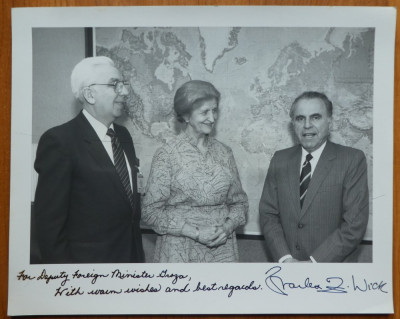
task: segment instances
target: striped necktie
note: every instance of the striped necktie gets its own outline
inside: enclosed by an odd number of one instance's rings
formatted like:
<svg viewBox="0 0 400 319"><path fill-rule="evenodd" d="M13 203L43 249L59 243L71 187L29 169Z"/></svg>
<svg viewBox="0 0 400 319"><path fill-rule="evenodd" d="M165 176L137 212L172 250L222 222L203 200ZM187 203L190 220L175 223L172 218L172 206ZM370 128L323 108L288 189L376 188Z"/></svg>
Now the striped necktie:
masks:
<svg viewBox="0 0 400 319"><path fill-rule="evenodd" d="M132 190L130 183L130 180L124 154L122 147L114 130L109 128L106 134L111 137L111 141L114 159L114 164L117 172L123 185L125 191L128 197L132 209L134 209L134 202Z"/></svg>
<svg viewBox="0 0 400 319"><path fill-rule="evenodd" d="M313 158L311 154L307 154L306 159L303 164L301 173L300 178L300 203L301 207L302 207L307 191L307 189L311 179L311 166L310 162L312 158Z"/></svg>

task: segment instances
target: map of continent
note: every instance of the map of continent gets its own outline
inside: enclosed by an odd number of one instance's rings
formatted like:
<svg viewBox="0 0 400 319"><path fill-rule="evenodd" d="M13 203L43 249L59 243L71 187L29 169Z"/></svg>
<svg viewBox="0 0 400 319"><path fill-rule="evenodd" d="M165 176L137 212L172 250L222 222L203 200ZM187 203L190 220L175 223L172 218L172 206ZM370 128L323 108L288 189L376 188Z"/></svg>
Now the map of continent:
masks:
<svg viewBox="0 0 400 319"><path fill-rule="evenodd" d="M323 91L333 102L333 122L330 139L334 142L362 150L367 157L370 198L372 197L373 111L374 28L305 28L227 27L127 27L123 28L95 28L96 55L110 56L126 81L130 82L131 92L127 104L127 116L122 122L131 132L144 176L148 176L154 152L164 143L175 136L180 128L174 116L173 100L176 90L187 81L197 79L212 82L221 93L220 112L214 135L217 139L232 148L237 164L243 187L248 196L250 209L246 226L237 232L256 235L260 234L258 218L258 205L270 160L275 151L297 144L291 128L289 109L294 99L304 91ZM372 239L372 219L371 217L365 239Z"/></svg>

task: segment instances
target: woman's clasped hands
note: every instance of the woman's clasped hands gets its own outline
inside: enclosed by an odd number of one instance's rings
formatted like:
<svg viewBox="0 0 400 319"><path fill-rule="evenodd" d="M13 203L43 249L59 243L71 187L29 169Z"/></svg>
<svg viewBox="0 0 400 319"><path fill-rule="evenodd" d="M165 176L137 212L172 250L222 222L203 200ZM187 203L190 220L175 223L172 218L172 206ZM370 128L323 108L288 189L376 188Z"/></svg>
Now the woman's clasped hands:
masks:
<svg viewBox="0 0 400 319"><path fill-rule="evenodd" d="M182 229L182 235L191 238L196 241L211 248L214 248L219 246L225 244L229 236L232 234L233 230L230 220L224 222L224 224L220 225L216 225L210 226L209 225L203 226L195 226L185 223Z"/></svg>
<svg viewBox="0 0 400 319"><path fill-rule="evenodd" d="M224 227L218 226L200 226L199 229L199 238L198 242L199 242L211 248L212 247L217 247L225 243L228 237L223 228Z"/></svg>

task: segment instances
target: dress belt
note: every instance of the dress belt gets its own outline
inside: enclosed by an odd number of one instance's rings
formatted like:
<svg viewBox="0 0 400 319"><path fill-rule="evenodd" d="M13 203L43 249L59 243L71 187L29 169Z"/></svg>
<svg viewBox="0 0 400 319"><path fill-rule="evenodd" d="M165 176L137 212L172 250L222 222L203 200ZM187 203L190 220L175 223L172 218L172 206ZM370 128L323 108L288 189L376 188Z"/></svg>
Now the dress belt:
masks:
<svg viewBox="0 0 400 319"><path fill-rule="evenodd" d="M170 205L166 205L166 208L170 207L175 208L210 208L208 209L215 208L221 208L226 207L228 206L224 203L225 204L207 205L194 205L180 204Z"/></svg>

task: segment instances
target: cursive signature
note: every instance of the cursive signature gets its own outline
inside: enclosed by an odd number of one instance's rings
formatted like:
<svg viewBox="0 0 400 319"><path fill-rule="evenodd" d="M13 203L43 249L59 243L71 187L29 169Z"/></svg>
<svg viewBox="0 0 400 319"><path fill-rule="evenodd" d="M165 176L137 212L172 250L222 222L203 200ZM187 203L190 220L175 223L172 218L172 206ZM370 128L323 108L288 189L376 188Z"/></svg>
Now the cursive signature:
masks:
<svg viewBox="0 0 400 319"><path fill-rule="evenodd" d="M312 283L309 277L306 278L303 283L299 284L291 282L286 282L278 275L282 268L281 266L274 266L268 270L265 274L267 275L265 279L265 283L268 288L275 293L287 296L286 289L302 289L300 290L308 289L321 290L321 285Z"/></svg>
<svg viewBox="0 0 400 319"><path fill-rule="evenodd" d="M280 295L287 296L289 291L298 290L305 290L314 291L320 293L342 294L352 292L364 293L369 292L376 292L387 293L386 286L388 282L382 281L368 281L365 279L357 280L353 274L351 277L351 284L345 284L345 280L339 276L326 277L324 283L317 283L313 281L308 277L298 283L284 280L281 273L282 267L280 266L274 266L265 273L265 283L268 289L273 292Z"/></svg>

